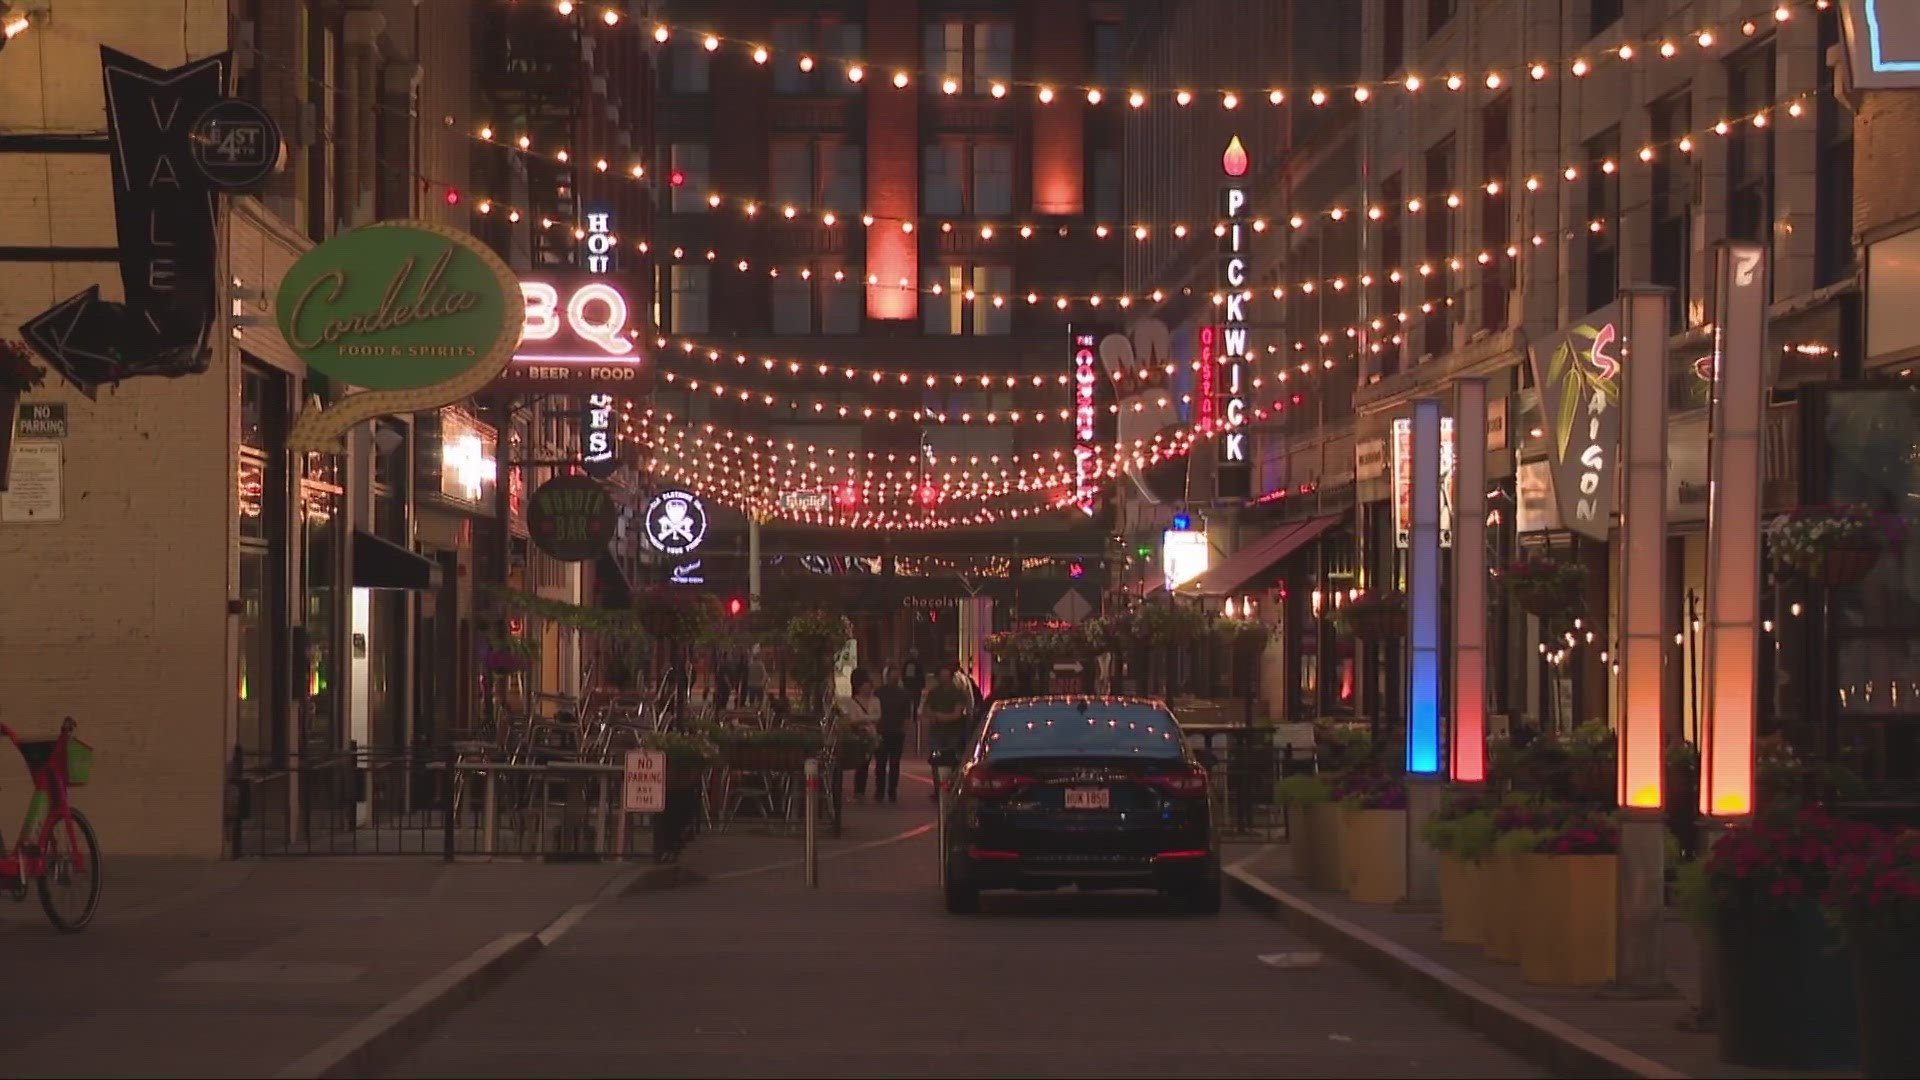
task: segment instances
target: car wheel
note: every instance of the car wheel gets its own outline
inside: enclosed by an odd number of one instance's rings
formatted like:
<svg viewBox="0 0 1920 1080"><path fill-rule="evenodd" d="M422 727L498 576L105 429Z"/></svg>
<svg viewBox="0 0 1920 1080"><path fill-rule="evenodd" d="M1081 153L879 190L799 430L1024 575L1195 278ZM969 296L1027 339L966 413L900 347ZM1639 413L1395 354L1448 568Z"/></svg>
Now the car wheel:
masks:
<svg viewBox="0 0 1920 1080"><path fill-rule="evenodd" d="M943 888L946 913L954 915L966 915L978 913L980 897L978 888L966 883L949 881Z"/></svg>

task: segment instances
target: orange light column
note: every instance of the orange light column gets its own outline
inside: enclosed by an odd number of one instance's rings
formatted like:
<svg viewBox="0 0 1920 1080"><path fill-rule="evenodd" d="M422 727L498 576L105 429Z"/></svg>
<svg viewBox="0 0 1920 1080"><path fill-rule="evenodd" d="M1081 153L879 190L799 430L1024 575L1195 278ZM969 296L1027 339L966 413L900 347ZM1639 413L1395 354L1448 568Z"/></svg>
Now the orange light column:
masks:
<svg viewBox="0 0 1920 1080"><path fill-rule="evenodd" d="M1617 685L1618 805L1627 809L1657 810L1663 806L1663 766L1666 569L1668 295L1661 290L1630 290L1621 297L1625 348L1621 361L1623 402L1620 623L1619 676Z"/></svg>
<svg viewBox="0 0 1920 1080"><path fill-rule="evenodd" d="M1454 411L1455 430L1461 433L1454 462L1454 517L1452 595L1453 671L1448 773L1453 782L1475 784L1486 780L1486 598L1488 574L1485 537L1486 499L1486 452L1473 435L1486 430L1488 388L1486 379L1466 378L1456 381Z"/></svg>
<svg viewBox="0 0 1920 1080"><path fill-rule="evenodd" d="M1717 248L1713 366L1709 423L1707 570L1706 574L1700 810L1712 819L1746 816L1754 812L1756 711L1759 639L1761 466L1761 443L1765 396L1764 344L1768 270L1764 249L1758 244L1728 241Z"/></svg>

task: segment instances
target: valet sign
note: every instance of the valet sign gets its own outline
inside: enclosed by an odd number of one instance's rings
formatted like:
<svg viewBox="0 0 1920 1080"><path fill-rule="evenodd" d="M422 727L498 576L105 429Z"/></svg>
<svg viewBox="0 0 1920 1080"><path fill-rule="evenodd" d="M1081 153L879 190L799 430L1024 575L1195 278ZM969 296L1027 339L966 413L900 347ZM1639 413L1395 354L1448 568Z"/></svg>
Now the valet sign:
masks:
<svg viewBox="0 0 1920 1080"><path fill-rule="evenodd" d="M1076 505L1090 517L1093 513L1100 486L1097 445L1097 386L1098 370L1094 334L1077 332L1074 336L1073 370L1075 442Z"/></svg>
<svg viewBox="0 0 1920 1080"><path fill-rule="evenodd" d="M1250 460L1246 428L1250 374L1248 368L1250 323L1247 312L1250 295L1250 217L1249 155L1237 135L1232 138L1221 160L1226 180L1222 187L1221 211L1225 226L1220 277L1224 300L1216 361L1221 369L1214 388L1218 398L1216 416L1220 428L1216 494L1223 498L1247 498L1250 493Z"/></svg>

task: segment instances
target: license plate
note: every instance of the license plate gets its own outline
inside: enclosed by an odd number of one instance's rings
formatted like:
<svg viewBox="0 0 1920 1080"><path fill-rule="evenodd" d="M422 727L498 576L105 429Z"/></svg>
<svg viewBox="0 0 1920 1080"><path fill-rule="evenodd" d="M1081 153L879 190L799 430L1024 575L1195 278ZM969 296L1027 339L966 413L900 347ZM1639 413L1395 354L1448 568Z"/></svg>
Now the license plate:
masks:
<svg viewBox="0 0 1920 1080"><path fill-rule="evenodd" d="M1110 808L1110 790L1104 787L1069 787L1065 793L1065 805L1067 809L1103 810Z"/></svg>

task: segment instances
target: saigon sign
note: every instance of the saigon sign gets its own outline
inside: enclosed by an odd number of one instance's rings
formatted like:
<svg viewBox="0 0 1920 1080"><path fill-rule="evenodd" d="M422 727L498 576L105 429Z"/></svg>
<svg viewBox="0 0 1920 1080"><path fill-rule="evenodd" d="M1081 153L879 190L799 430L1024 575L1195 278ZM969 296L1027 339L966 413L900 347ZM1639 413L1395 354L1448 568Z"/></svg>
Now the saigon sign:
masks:
<svg viewBox="0 0 1920 1080"><path fill-rule="evenodd" d="M1620 405L1620 307L1616 302L1584 318L1579 324L1531 352L1549 453L1555 497L1564 527L1603 543L1608 539L1614 508L1621 426Z"/></svg>
<svg viewBox="0 0 1920 1080"><path fill-rule="evenodd" d="M288 435L292 450L343 450L345 433L357 424L378 416L436 409L474 395L493 381L511 360L526 316L514 274L490 249L469 234L430 222L402 220L376 223L344 233L308 252L285 273L276 297L276 321L287 344L313 371L366 392L352 394L322 411L303 410Z"/></svg>

